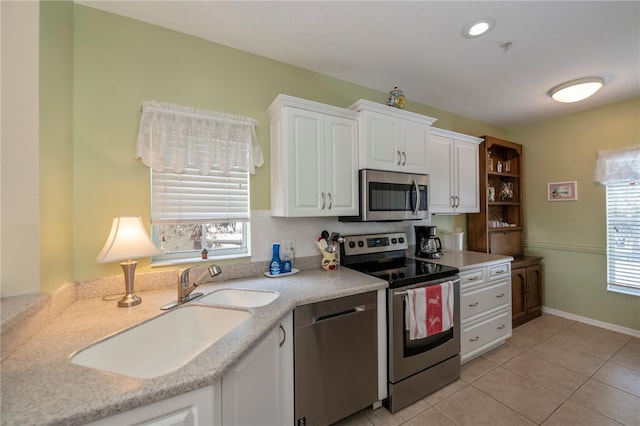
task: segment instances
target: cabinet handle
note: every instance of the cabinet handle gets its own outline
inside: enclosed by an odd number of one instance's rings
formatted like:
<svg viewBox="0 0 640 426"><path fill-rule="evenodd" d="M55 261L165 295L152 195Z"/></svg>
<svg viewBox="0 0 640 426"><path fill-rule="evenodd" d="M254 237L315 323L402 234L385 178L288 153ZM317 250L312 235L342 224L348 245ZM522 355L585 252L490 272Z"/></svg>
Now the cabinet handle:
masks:
<svg viewBox="0 0 640 426"><path fill-rule="evenodd" d="M498 331L499 330L503 329L507 326L503 324L503 325L497 327Z"/></svg>
<svg viewBox="0 0 640 426"><path fill-rule="evenodd" d="M402 166L405 166L406 164L406 158L407 160L406 152L403 151L402 154L403 155L403 159Z"/></svg>
<svg viewBox="0 0 640 426"><path fill-rule="evenodd" d="M468 277L467 280L470 281L475 281L479 279L479 276L474 276L472 277Z"/></svg>
<svg viewBox="0 0 640 426"><path fill-rule="evenodd" d="M454 208L455 208L455 196L451 196L452 204L451 202L451 207Z"/></svg>
<svg viewBox="0 0 640 426"><path fill-rule="evenodd" d="M322 205L321 209L325 210L326 200L325 193L323 192L321 193L322 199Z"/></svg>
<svg viewBox="0 0 640 426"><path fill-rule="evenodd" d="M456 201L455 206L455 208L458 208L460 204L459 200L459 196L456 196L454 197Z"/></svg>
<svg viewBox="0 0 640 426"><path fill-rule="evenodd" d="M279 326L279 327L283 334L283 337L281 342L279 342L279 347L282 347L284 344L286 340L286 332L281 323Z"/></svg>
<svg viewBox="0 0 640 426"><path fill-rule="evenodd" d="M501 274L506 272L506 270L498 270L500 271L495 271L495 274Z"/></svg>
<svg viewBox="0 0 640 426"><path fill-rule="evenodd" d="M470 307L474 307L479 305L478 304L480 303L476 302L472 304L467 305Z"/></svg>
<svg viewBox="0 0 640 426"><path fill-rule="evenodd" d="M474 338L469 339L470 342L474 342L479 340L479 336L477 336Z"/></svg>
<svg viewBox="0 0 640 426"><path fill-rule="evenodd" d="M397 152L398 158L397 165L400 166L401 162L401 154L399 150Z"/></svg>
<svg viewBox="0 0 640 426"><path fill-rule="evenodd" d="M332 208L332 197L331 193L327 193L329 200L329 204L328 209L331 210Z"/></svg>
<svg viewBox="0 0 640 426"><path fill-rule="evenodd" d="M501 294L496 296L497 298L501 298L505 296L505 294L503 293Z"/></svg>

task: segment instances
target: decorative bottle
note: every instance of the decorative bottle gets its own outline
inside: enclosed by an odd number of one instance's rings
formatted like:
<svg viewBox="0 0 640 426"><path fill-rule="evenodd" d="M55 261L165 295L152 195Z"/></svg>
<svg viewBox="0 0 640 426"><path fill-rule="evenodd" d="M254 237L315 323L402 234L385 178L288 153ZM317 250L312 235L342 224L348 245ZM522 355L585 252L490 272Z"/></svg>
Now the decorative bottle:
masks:
<svg viewBox="0 0 640 426"><path fill-rule="evenodd" d="M281 273L281 263L279 251L280 251L280 243L272 243L272 257L270 265L269 272L272 275L277 275Z"/></svg>

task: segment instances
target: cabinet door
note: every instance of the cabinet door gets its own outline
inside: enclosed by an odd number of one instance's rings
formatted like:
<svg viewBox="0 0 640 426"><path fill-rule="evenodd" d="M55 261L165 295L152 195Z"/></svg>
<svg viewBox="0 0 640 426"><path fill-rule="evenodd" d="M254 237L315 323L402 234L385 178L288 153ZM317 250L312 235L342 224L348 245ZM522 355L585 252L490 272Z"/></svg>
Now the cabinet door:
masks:
<svg viewBox="0 0 640 426"><path fill-rule="evenodd" d="M326 201L325 210L327 216L336 216L340 215L349 216L357 215L359 211L358 196L358 162L357 158L358 140L358 124L356 120L327 115L325 121L326 152L324 165L326 172L326 189L325 193Z"/></svg>
<svg viewBox="0 0 640 426"><path fill-rule="evenodd" d="M360 150L360 168L368 168L382 170L399 171L401 167L402 158L399 145L400 132L399 127L399 120L389 116L369 111L363 111L363 139Z"/></svg>
<svg viewBox="0 0 640 426"><path fill-rule="evenodd" d="M437 135L431 135L429 142L428 157L428 168L430 172L429 189L429 205L430 213L453 213L454 178L453 173L454 148L453 139L447 138Z"/></svg>
<svg viewBox="0 0 640 426"><path fill-rule="evenodd" d="M280 328L272 331L235 366L222 378L222 425L281 425L279 402L280 394L278 385Z"/></svg>
<svg viewBox="0 0 640 426"><path fill-rule="evenodd" d="M189 392L145 406L137 408L87 424L91 426L134 425L143 426L177 426L220 425L221 420L220 397L220 383L218 382L214 385Z"/></svg>
<svg viewBox="0 0 640 426"><path fill-rule="evenodd" d="M286 165L289 170L287 175L289 191L288 197L289 203L288 208L289 216L321 216L325 214L322 208L323 200L322 194L325 190L325 172L324 115L319 113L299 109L289 108L288 127L287 131L288 143L288 161Z"/></svg>
<svg viewBox="0 0 640 426"><path fill-rule="evenodd" d="M526 268L517 268L512 270L512 277L511 281L512 289L512 321L522 317L526 314L527 292L527 273Z"/></svg>
<svg viewBox="0 0 640 426"><path fill-rule="evenodd" d="M455 158L456 188L455 195L457 195L456 204L456 213L475 213L479 212L479 172L478 145L463 141L455 141Z"/></svg>
<svg viewBox="0 0 640 426"><path fill-rule="evenodd" d="M279 418L278 425L294 425L294 346L293 341L294 337L293 322L293 312L291 312L280 322L279 331L278 370L278 387L272 391L278 394Z"/></svg>
<svg viewBox="0 0 640 426"><path fill-rule="evenodd" d="M408 120L400 120L401 138L400 150L401 156L401 170L408 173L429 174L428 165L428 146L430 126L420 123Z"/></svg>
<svg viewBox="0 0 640 426"><path fill-rule="evenodd" d="M527 313L541 309L542 303L542 282L541 265L528 266L526 269L527 294L526 292L526 309Z"/></svg>

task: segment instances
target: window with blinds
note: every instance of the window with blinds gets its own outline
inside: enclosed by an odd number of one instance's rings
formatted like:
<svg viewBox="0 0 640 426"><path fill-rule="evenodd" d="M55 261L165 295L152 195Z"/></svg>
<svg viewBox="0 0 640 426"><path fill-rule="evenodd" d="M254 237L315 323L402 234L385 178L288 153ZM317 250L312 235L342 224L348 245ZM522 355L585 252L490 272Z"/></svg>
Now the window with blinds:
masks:
<svg viewBox="0 0 640 426"><path fill-rule="evenodd" d="M153 258L154 263L175 260L195 260L205 258L235 257L247 254L247 227L249 219L249 175L247 171L232 170L226 173L219 170L212 170L205 176L198 169L187 168L182 174L169 171L159 172L151 171L151 226L153 242L162 250L163 254Z"/></svg>
<svg viewBox="0 0 640 426"><path fill-rule="evenodd" d="M640 184L618 183L606 185L607 223L607 281L609 290L640 296Z"/></svg>

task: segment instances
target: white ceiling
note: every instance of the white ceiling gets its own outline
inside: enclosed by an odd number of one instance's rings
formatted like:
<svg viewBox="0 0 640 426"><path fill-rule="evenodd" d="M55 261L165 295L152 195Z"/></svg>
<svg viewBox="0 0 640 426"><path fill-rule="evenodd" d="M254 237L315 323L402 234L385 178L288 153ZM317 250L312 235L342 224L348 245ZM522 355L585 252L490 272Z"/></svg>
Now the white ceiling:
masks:
<svg viewBox="0 0 640 426"><path fill-rule="evenodd" d="M630 98L640 96L640 1L373 1L106 1L76 1L79 3L151 23L385 92L397 85L405 92L408 110L413 101L503 127L517 126ZM603 76L606 86L592 98L573 104L558 104L547 95L550 88L565 81L593 75ZM493 17L498 23L492 31L475 40L461 37L461 29L467 22L485 16ZM500 45L511 41L512 47L505 52Z"/></svg>

